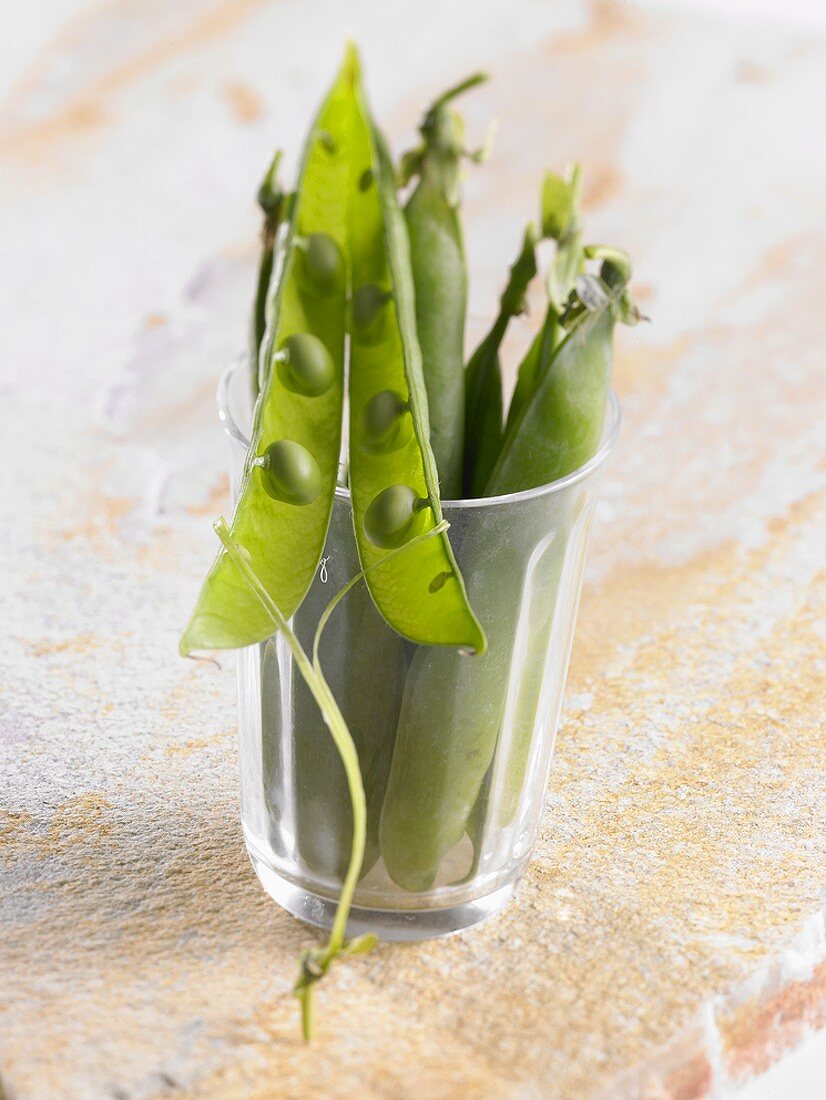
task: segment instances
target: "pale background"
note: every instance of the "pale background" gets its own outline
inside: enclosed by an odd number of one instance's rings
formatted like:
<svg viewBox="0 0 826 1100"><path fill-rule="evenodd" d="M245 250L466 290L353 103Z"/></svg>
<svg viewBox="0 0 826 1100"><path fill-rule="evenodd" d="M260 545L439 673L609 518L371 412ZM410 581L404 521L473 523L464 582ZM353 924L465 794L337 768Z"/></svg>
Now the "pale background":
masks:
<svg viewBox="0 0 826 1100"><path fill-rule="evenodd" d="M0 51L0 204L3 559L0 730L0 1097L8 1099L349 1096L576 1097L821 1096L826 1000L822 896L826 830L823 788L824 258L826 239L826 9L814 2L612 4L533 0L400 4L322 0L87 1L5 5ZM493 113L502 123L493 159L466 182L473 325L488 317L545 167L584 162L589 235L630 249L649 326L620 336L616 380L626 421L600 506L542 838L514 905L479 930L417 948L388 947L339 971L321 994L323 1044L303 1050L289 993L298 952L313 936L275 908L256 883L242 847L237 811L233 669L179 661L175 643L214 545L209 519L229 506L213 398L217 375L245 338L259 221L251 198L274 144L286 148L288 170L348 34L361 44L372 101L398 152L408 144L425 101L471 69L488 68L495 80L464 102L471 134L481 135Z"/></svg>

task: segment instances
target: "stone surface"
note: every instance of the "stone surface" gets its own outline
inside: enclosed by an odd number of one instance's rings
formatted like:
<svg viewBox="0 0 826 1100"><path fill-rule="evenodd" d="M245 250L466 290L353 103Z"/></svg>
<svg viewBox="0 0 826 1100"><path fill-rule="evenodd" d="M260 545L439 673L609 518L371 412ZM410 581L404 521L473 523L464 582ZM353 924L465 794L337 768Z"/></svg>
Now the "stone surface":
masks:
<svg viewBox="0 0 826 1100"><path fill-rule="evenodd" d="M0 836L0 1095L18 1100L192 1097L696 1097L744 1084L826 1022L822 885L826 831L823 731L824 311L826 43L811 31L611 4L422 3L402 17L394 5L313 3L206 0L99 5L50 2L5 46L7 95L0 125L0 238L4 243L3 469L4 543ZM638 295L655 323L621 335L616 380L626 421L601 504L540 845L512 906L478 930L422 946L388 946L338 969L320 994L320 1042L304 1049L290 992L298 952L314 938L264 896L245 858L237 813L233 666L180 661L176 641L215 543L209 518L228 507L223 448L212 401L217 375L243 341L254 272L256 216L250 199L274 142L294 155L348 30L362 43L372 95L397 149L405 147L423 101L466 71L484 64L497 79L465 102L471 133L481 134L494 111L501 121L495 156L466 183L473 325L482 330L545 166L584 162L589 235L625 245L636 258Z"/></svg>

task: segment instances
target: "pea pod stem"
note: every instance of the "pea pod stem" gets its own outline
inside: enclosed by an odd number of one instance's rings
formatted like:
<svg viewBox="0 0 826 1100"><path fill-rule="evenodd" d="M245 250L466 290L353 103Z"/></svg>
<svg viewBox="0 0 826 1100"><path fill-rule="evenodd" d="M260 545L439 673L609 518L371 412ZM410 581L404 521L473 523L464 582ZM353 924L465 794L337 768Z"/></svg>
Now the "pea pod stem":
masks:
<svg viewBox="0 0 826 1100"><path fill-rule="evenodd" d="M313 996L314 986L327 971L334 960L344 953L346 925L363 857L366 834L366 801L355 746L347 726L320 669L308 657L288 622L272 599L239 546L232 537L226 520L221 516L213 526L228 556L271 620L275 629L283 634L298 668L314 696L339 753L345 770L353 813L353 832L350 860L339 898L328 942L324 949L309 949L302 958L301 971L294 990L301 1002L302 1029L305 1040L309 1042L314 1032L314 1013ZM369 946L376 942L376 937L372 936ZM366 950L368 941L362 940Z"/></svg>
<svg viewBox="0 0 826 1100"><path fill-rule="evenodd" d="M488 81L490 76L487 73L480 71L469 76L449 88L433 102L428 114L444 106L467 91Z"/></svg>
<svg viewBox="0 0 826 1100"><path fill-rule="evenodd" d="M344 766L353 815L353 830L350 858L327 945L322 949L309 949L303 957L295 991L301 1002L302 1030L305 1040L311 1040L314 1030L313 987L325 974L334 960L344 954L362 953L378 942L373 934L359 937L345 944L346 926L364 855L366 840L366 800L355 743L321 668L319 652L323 632L334 611L355 586L365 579L365 570L359 572L333 596L321 616L313 639L312 660L308 656L294 632L250 564L241 547L232 537L227 521L221 516L214 524L215 530L230 559L269 616L274 628L285 636L297 667L316 701ZM443 519L437 526L413 539L369 568L378 570L393 557L406 553L422 542L445 533L450 525Z"/></svg>

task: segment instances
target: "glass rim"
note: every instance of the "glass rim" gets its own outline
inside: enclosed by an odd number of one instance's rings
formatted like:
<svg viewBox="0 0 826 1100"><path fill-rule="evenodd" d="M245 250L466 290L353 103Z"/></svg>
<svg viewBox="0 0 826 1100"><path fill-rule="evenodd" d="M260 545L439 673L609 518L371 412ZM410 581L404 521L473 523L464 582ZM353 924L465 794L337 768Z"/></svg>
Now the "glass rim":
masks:
<svg viewBox="0 0 826 1100"><path fill-rule="evenodd" d="M466 510L520 502L560 492L587 478L605 463L615 444L619 433L622 417L619 400L614 390L609 390L605 421L601 443L596 453L586 462L565 476L539 486L513 493L475 498L441 499L442 506L455 510ZM225 368L220 378L216 395L219 419L228 436L244 446L245 450L249 447L250 440L244 431L240 428L232 414L230 404L230 389L234 376L241 370L246 368L246 357L242 356ZM335 489L335 498L349 502L351 493L348 488L337 485Z"/></svg>

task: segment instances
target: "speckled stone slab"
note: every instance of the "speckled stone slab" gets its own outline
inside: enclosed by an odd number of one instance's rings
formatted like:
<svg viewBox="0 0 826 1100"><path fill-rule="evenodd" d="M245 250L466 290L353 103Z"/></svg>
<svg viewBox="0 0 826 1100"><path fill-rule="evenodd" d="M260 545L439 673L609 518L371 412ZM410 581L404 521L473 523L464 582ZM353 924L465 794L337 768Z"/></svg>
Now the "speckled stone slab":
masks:
<svg viewBox="0 0 826 1100"><path fill-rule="evenodd" d="M0 1094L7 1100L154 1100L183 1094L220 1100L280 1097L689 1098L733 1090L826 1024L826 971L821 893L825 855L824 636L826 146L822 139L826 44L812 32L607 3L534 2L391 5L198 0L125 4L76 1L31 7L2 75L7 94L0 123L3 544L0 728ZM257 180L276 142L294 159L307 118L335 67L346 31L362 44L371 92L397 150L406 146L425 100L480 64L496 79L465 102L471 135L500 116L495 156L467 179L467 237L473 272L471 337L483 329L545 167L584 162L589 236L626 246L636 258L639 299L654 323L620 335L616 380L626 424L603 491L539 848L512 906L486 924L450 939L417 946L388 946L339 968L320 992L320 1041L302 1047L291 989L298 952L315 937L266 898L246 859L239 825L232 655L216 664L180 661L175 643L215 545L209 519L228 507L224 448L212 401L218 373L243 343L254 278ZM538 309L513 333L512 356L529 337Z"/></svg>

